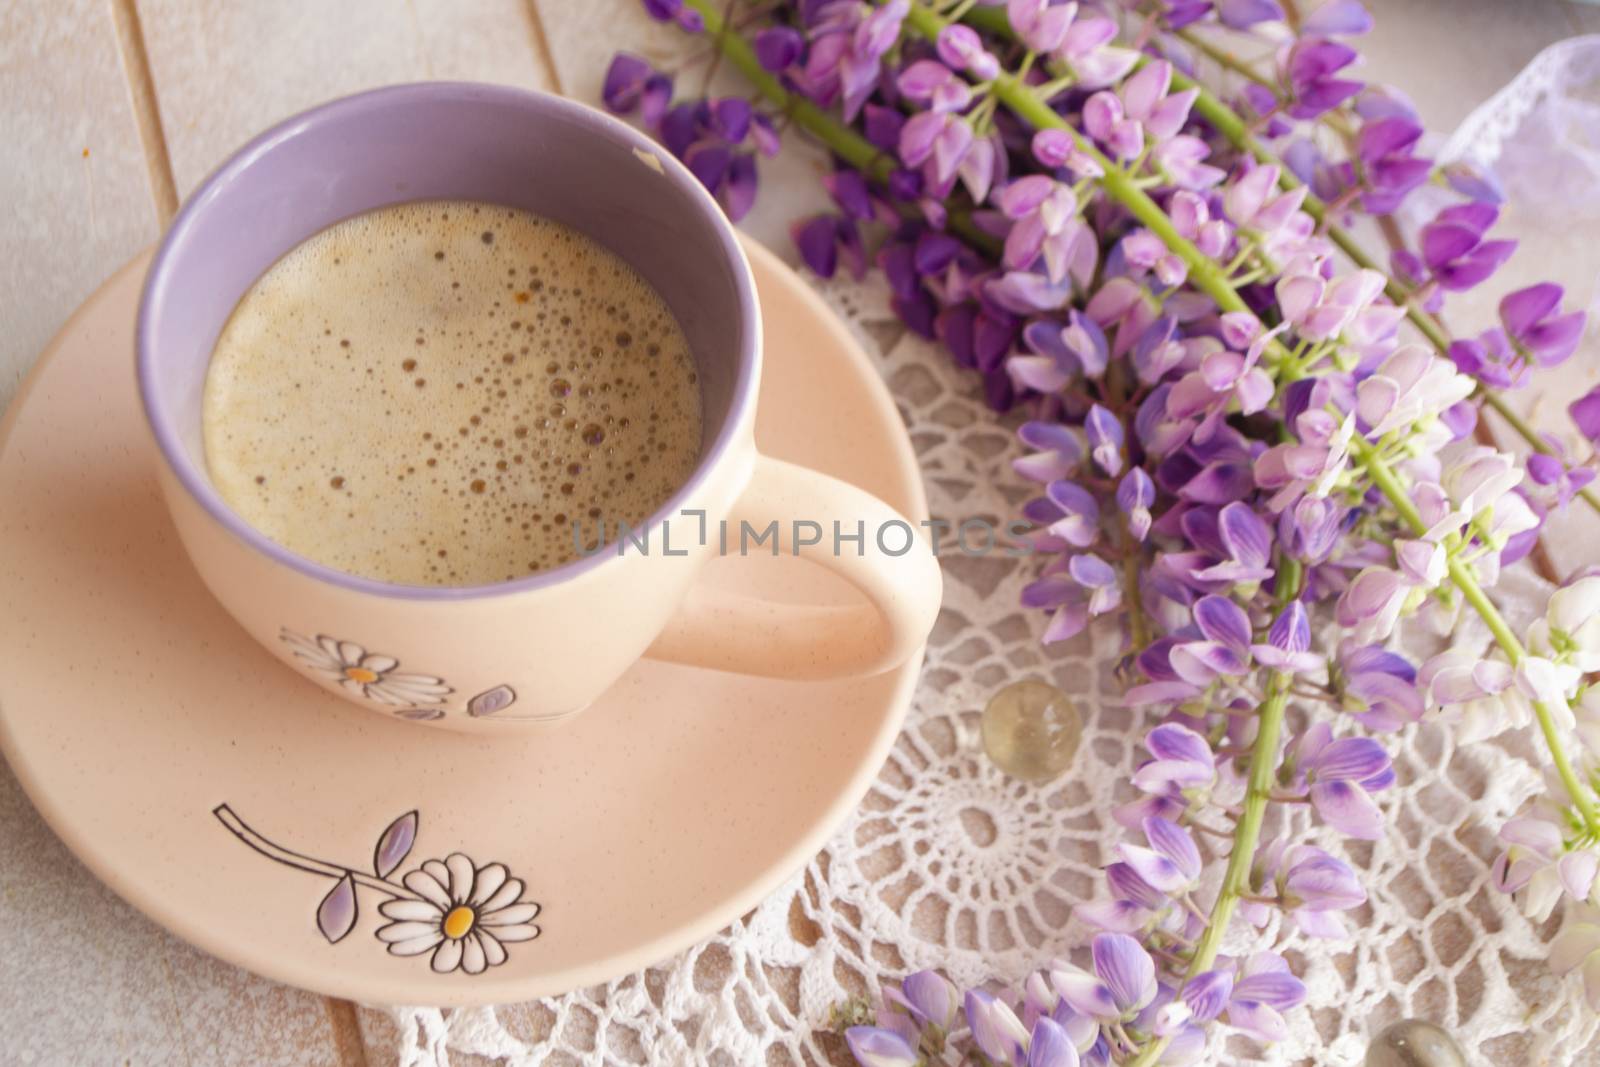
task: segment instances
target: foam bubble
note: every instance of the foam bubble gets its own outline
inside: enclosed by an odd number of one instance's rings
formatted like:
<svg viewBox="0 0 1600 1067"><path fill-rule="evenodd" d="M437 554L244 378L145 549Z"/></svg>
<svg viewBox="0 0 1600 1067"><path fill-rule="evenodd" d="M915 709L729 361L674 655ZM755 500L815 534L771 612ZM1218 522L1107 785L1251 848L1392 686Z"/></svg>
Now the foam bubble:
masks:
<svg viewBox="0 0 1600 1067"><path fill-rule="evenodd" d="M236 308L217 343L204 390L204 434L208 467L220 492L249 524L302 555L351 573L406 584L464 585L502 581L560 565L578 557L568 514L637 525L686 481L698 459L702 407L692 357L682 331L658 294L631 267L575 230L525 212L468 202L420 202L384 208L337 224L294 249L262 276Z"/></svg>

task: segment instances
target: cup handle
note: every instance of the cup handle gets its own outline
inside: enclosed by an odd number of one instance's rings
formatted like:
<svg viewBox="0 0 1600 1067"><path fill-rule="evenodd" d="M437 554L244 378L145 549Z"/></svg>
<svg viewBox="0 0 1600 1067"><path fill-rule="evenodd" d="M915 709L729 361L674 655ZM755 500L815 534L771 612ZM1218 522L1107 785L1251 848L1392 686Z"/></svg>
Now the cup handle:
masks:
<svg viewBox="0 0 1600 1067"><path fill-rule="evenodd" d="M924 644L939 609L943 582L937 561L917 525L874 496L846 482L801 466L758 454L748 485L727 516L727 546L753 552L773 552L770 541L754 541L775 523L778 554L812 560L844 578L864 596L867 604L811 606L769 601L697 585L646 653L651 658L701 667L783 679L822 680L861 677L880 673L908 660ZM822 528L818 543L794 536L806 518ZM862 541L844 540L836 553L835 529L852 538L860 522ZM742 541L745 523L751 531Z"/></svg>

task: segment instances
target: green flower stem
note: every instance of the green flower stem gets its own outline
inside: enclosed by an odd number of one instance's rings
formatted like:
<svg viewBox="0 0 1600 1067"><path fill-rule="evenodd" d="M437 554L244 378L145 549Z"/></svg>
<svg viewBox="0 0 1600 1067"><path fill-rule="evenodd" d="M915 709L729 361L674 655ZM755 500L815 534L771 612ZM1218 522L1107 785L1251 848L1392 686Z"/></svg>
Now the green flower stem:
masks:
<svg viewBox="0 0 1600 1067"><path fill-rule="evenodd" d="M762 67L750 43L723 19L722 6L713 0L684 0L703 18L706 35L721 55L729 61L774 108L823 144L838 157L877 182L885 182L897 165L895 160L854 130L809 100L786 89L776 77ZM995 237L978 228L967 214L953 211L949 215L949 228L973 246L996 255L1000 246Z"/></svg>
<svg viewBox="0 0 1600 1067"><path fill-rule="evenodd" d="M1480 584L1469 566L1453 557L1448 564L1451 581L1477 613L1514 667L1527 656L1526 650ZM1600 833L1600 812L1592 793L1583 787L1568 757L1562 740L1549 709L1543 701L1532 701L1532 708L1559 776L1590 833ZM1359 459L1372 480L1411 529L1419 534L1426 530L1426 525L1402 482L1370 443L1358 437L1352 439L1352 454Z"/></svg>
<svg viewBox="0 0 1600 1067"><path fill-rule="evenodd" d="M1287 704L1294 678L1287 672L1275 670L1269 673L1265 698L1256 710L1257 734L1250 751L1246 795L1232 835L1233 843L1218 894L1211 908L1203 934L1190 957L1184 980L1212 969L1237 906L1249 890L1249 879L1266 808L1272 797ZM1278 603L1283 607L1298 594L1304 577L1298 561L1280 555ZM1160 1038L1146 1045L1127 1067L1149 1067L1157 1062L1171 1039Z"/></svg>

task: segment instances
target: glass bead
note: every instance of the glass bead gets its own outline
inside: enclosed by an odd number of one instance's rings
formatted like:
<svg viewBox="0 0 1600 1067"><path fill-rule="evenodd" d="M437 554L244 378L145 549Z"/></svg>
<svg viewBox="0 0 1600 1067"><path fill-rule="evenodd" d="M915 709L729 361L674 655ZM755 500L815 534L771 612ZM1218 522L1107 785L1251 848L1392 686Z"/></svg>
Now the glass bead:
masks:
<svg viewBox="0 0 1600 1067"><path fill-rule="evenodd" d="M1393 1024L1380 1033L1369 1047L1365 1060L1365 1067L1467 1067L1467 1061L1460 1047L1450 1034L1436 1025L1421 1019L1406 1019Z"/></svg>
<svg viewBox="0 0 1600 1067"><path fill-rule="evenodd" d="M1059 689L1043 682L1030 680L1010 684L994 694L983 712L981 726L984 747L991 760L1008 775L1028 781L1041 782L1056 778L1069 767L1078 748L1082 733L1082 718L1076 703Z"/></svg>

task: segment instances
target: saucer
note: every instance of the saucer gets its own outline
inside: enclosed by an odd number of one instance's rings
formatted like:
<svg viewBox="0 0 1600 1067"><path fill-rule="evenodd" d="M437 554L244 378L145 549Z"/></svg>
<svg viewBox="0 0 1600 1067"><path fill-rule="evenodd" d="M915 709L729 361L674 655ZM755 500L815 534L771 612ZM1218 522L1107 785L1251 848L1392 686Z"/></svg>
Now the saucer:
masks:
<svg viewBox="0 0 1600 1067"><path fill-rule="evenodd" d="M478 1005L560 994L652 965L734 921L816 853L870 785L902 723L922 657L876 678L830 683L780 682L640 661L591 708L555 729L493 737L455 734L384 719L316 689L257 646L207 594L186 560L158 496L133 380L132 329L147 254L122 269L74 315L39 362L0 427L0 748L54 832L111 888L165 927L216 956L290 985L373 1004ZM772 254L747 241L761 300L767 348L756 433L761 451L849 479L919 521L928 515L915 458L897 410L866 356L818 297ZM806 561L757 556L712 560L704 580L799 603L844 603L851 590Z"/></svg>

